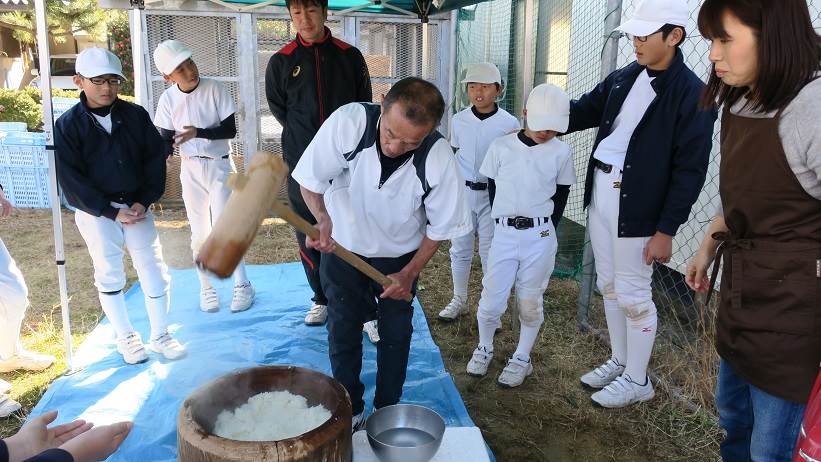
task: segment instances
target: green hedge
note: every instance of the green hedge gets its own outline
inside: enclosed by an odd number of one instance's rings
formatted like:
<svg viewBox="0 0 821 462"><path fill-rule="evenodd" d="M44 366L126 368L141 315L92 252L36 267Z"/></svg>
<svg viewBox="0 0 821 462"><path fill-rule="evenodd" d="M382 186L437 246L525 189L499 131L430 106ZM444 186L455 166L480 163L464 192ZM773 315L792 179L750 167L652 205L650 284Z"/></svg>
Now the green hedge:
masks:
<svg viewBox="0 0 821 462"><path fill-rule="evenodd" d="M33 131L42 129L42 116L41 93L38 87L27 87L22 90L13 90L0 88L0 121L9 122L25 122L29 130ZM58 97L79 98L79 90L68 90L54 89L51 94ZM134 102L134 97L127 95L119 95L119 98L127 101Z"/></svg>

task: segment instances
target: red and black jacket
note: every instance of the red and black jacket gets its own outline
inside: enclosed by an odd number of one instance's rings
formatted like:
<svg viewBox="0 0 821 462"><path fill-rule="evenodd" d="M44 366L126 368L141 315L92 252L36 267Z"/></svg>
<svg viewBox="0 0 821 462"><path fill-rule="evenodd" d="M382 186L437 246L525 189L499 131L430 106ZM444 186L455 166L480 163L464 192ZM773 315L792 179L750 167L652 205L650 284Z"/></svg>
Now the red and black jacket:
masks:
<svg viewBox="0 0 821 462"><path fill-rule="evenodd" d="M331 31L327 28L322 40L307 45L299 36L272 56L267 67L265 79L266 98L272 113L283 127L282 142L284 158L292 171L304 151L322 124L337 108L352 102L372 102L371 82L367 66L361 52L353 46L331 36Z"/></svg>

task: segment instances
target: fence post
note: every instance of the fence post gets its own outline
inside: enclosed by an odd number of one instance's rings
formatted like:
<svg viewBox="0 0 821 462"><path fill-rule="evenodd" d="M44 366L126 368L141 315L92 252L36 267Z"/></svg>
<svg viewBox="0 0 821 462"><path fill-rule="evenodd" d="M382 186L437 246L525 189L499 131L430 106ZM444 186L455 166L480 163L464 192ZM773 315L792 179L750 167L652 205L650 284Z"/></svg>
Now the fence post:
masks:
<svg viewBox="0 0 821 462"><path fill-rule="evenodd" d="M595 284L595 263L589 236L589 222L585 229L582 268L582 277L577 305L577 324L581 330L592 329L589 320L589 309ZM602 80L618 68L618 48L619 36L611 33L619 25L621 18L622 0L608 0L607 3L603 29L606 35L606 41L604 45L602 56L601 75Z"/></svg>

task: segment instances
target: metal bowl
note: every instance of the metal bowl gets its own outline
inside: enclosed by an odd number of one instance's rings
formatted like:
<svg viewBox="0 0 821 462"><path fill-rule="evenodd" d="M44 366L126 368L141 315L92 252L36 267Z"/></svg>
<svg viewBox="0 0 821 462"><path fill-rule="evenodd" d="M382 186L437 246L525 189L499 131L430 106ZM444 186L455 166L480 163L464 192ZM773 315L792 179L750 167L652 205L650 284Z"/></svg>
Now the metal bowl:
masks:
<svg viewBox="0 0 821 462"><path fill-rule="evenodd" d="M369 443L378 459L383 462L428 462L438 451L445 429L444 419L431 409L422 406L409 404L397 404L376 410L367 420L365 428Z"/></svg>

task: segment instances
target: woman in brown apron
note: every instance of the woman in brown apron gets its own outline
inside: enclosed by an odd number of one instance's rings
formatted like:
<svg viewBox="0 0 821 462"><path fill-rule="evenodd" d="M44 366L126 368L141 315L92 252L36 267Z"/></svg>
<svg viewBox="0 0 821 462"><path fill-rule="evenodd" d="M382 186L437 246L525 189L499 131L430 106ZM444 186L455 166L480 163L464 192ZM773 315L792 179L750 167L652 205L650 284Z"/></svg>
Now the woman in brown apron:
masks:
<svg viewBox="0 0 821 462"><path fill-rule="evenodd" d="M821 58L821 40L812 27L806 0L706 0L699 14L699 30L712 41L710 59L715 69L708 82L704 104L722 104L720 187L722 210L713 221L696 256L687 268L687 282L696 292L712 289L706 275L713 262L713 283L722 259L721 300L717 316L716 348L721 358L716 397L720 425L727 433L720 450L725 461L790 461L803 412L821 361L821 149L821 80L815 80Z"/></svg>

